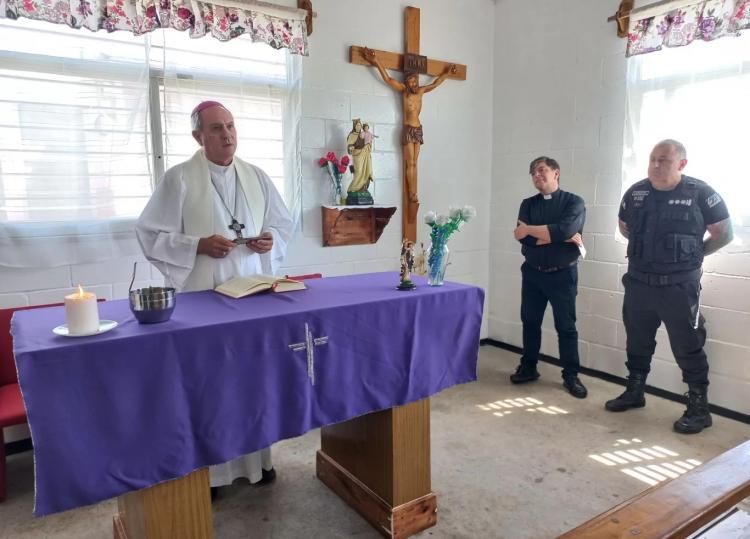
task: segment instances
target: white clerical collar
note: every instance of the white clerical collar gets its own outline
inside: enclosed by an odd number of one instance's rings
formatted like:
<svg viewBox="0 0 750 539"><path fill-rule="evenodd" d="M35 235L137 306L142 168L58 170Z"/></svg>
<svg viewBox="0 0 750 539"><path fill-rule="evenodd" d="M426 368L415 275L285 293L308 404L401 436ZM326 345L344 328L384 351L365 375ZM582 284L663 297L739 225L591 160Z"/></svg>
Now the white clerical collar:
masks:
<svg viewBox="0 0 750 539"><path fill-rule="evenodd" d="M233 162L226 166L217 164L207 160L209 171L214 174L221 176L227 176L230 171L234 169L234 164Z"/></svg>
<svg viewBox="0 0 750 539"><path fill-rule="evenodd" d="M552 194L544 194L543 197L546 200L548 200L552 199Z"/></svg>

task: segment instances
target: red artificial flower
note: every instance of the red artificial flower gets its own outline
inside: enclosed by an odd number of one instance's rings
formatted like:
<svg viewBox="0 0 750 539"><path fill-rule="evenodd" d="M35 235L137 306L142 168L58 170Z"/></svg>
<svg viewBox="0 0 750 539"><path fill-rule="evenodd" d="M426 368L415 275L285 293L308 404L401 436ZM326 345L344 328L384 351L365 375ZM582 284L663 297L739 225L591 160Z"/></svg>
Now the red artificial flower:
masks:
<svg viewBox="0 0 750 539"><path fill-rule="evenodd" d="M344 173L348 170L347 169L346 165L340 164L339 163L338 168L339 173L343 174Z"/></svg>
<svg viewBox="0 0 750 539"><path fill-rule="evenodd" d="M147 18L152 18L156 17L156 8L154 5L150 5L146 10L145 14Z"/></svg>
<svg viewBox="0 0 750 539"><path fill-rule="evenodd" d="M330 161L334 161L336 158L336 156L334 152L328 152L326 156L327 160Z"/></svg>
<svg viewBox="0 0 750 539"><path fill-rule="evenodd" d="M325 157L321 157L318 161L319 166L325 166L328 161Z"/></svg>
<svg viewBox="0 0 750 539"><path fill-rule="evenodd" d="M341 164L345 166L349 164L349 157L348 155L344 155L341 159Z"/></svg>

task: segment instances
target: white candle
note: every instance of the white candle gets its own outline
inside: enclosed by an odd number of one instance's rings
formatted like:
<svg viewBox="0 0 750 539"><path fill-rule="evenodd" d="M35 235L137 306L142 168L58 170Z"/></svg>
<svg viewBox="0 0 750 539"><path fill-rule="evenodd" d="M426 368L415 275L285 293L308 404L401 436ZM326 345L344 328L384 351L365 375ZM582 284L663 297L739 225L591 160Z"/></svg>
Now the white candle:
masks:
<svg viewBox="0 0 750 539"><path fill-rule="evenodd" d="M99 327L99 316L96 296L92 293L83 291L80 284L76 293L66 296L64 300L68 330L69 334L78 334L95 333Z"/></svg>

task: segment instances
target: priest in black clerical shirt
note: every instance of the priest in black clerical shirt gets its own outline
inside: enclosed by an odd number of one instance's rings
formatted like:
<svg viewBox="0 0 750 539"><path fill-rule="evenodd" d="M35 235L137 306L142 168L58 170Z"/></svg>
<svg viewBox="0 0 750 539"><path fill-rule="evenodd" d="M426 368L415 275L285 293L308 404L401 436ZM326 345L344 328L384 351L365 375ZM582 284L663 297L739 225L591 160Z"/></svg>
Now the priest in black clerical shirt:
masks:
<svg viewBox="0 0 750 539"><path fill-rule="evenodd" d="M532 160L529 170L534 186L540 193L522 201L514 236L521 244L525 261L522 267L522 297L521 314L523 326L523 355L515 373L510 378L514 384L535 381L540 377L536 367L541 344L541 326L548 302L552 305L555 325L559 341L559 354L563 367L562 374L564 387L576 398L585 398L588 392L578 377L579 368L578 337L576 326L576 302L578 278L577 265L579 257L584 252L581 234L585 220L585 204L582 198L559 188L560 168L556 160L543 156Z"/></svg>

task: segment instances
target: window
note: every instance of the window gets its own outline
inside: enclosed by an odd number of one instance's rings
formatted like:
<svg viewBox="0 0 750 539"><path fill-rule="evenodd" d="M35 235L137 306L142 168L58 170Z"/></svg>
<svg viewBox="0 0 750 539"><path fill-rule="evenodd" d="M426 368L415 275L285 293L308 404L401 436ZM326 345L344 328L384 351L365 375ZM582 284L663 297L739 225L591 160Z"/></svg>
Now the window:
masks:
<svg viewBox="0 0 750 539"><path fill-rule="evenodd" d="M291 207L294 190L294 137L285 137L298 121L284 116L298 112L290 94L291 77L287 53L241 37L224 43L211 38L190 39L187 33L167 29L136 38L130 33L91 32L25 19L0 21L3 42L0 58L0 219L5 224L102 222L137 217L151 194L154 182L169 167L191 156L198 148L190 133L189 111L202 99L219 99L234 113L239 137L239 155L266 170Z"/></svg>
<svg viewBox="0 0 750 539"><path fill-rule="evenodd" d="M689 155L685 174L704 180L720 193L727 203L735 230L735 248L747 249L750 229L750 198L746 196L747 127L750 123L750 109L747 105L747 97L750 93L750 30L739 37L726 37L712 42L696 42L691 45L632 57L628 61L628 104L623 163L624 174L623 191L646 175L650 151L655 143L666 138L676 139L685 144Z"/></svg>

